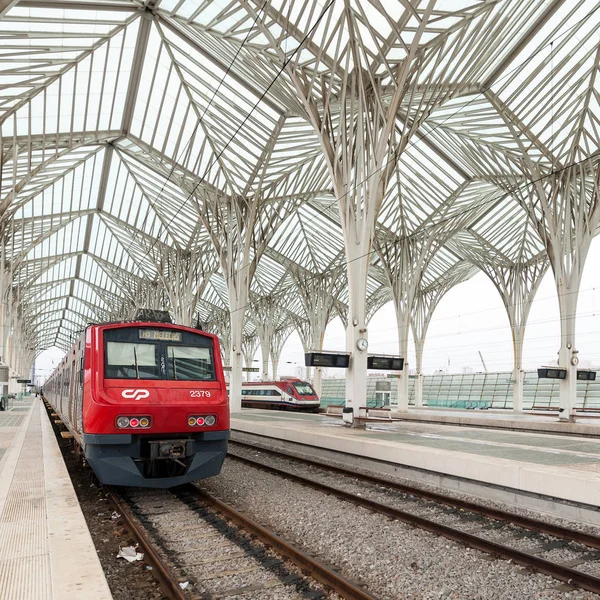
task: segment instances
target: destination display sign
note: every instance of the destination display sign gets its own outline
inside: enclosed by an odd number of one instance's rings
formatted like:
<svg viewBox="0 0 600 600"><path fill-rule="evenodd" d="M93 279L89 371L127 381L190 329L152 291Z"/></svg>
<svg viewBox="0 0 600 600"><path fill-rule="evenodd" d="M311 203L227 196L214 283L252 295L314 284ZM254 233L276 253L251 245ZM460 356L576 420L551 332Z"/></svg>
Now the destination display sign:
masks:
<svg viewBox="0 0 600 600"><path fill-rule="evenodd" d="M404 359L400 357L388 356L368 356L367 361L367 368L372 369L387 370L398 371L403 370L404 363Z"/></svg>
<svg viewBox="0 0 600 600"><path fill-rule="evenodd" d="M150 340L171 341L182 342L182 334L181 332L166 330L139 329L139 339Z"/></svg>
<svg viewBox="0 0 600 600"><path fill-rule="evenodd" d="M314 352L305 353L305 366L311 367L342 368L348 368L350 355L348 354L320 353Z"/></svg>
<svg viewBox="0 0 600 600"><path fill-rule="evenodd" d="M562 368L544 367L538 369L538 378L561 379L566 379L566 369Z"/></svg>

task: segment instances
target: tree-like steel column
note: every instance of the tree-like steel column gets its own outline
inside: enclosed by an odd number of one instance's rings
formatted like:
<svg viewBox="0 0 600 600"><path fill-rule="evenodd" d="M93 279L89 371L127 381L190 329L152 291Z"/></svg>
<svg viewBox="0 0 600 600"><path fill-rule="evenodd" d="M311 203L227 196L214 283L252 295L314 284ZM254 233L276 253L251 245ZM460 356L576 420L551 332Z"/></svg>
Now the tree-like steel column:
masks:
<svg viewBox="0 0 600 600"><path fill-rule="evenodd" d="M186 250L174 249L164 245L159 248L159 255L156 260L159 277L163 285L175 318L175 322L187 326L193 326L198 302L202 295L210 278L217 271L217 261L211 249L206 248L206 245Z"/></svg>
<svg viewBox="0 0 600 600"><path fill-rule="evenodd" d="M428 329L435 310L446 293L460 282L469 278L475 270L473 266L458 263L453 269L437 281L425 288L419 290L415 298L410 320L415 348L416 362L416 375L414 388L415 406L419 407L423 406L423 355L425 342Z"/></svg>
<svg viewBox="0 0 600 600"><path fill-rule="evenodd" d="M246 381L250 381L251 373L248 369L253 368L253 362L255 353L258 348L259 342L259 337L255 333L250 335L244 335L242 339L242 352L247 370L246 373Z"/></svg>
<svg viewBox="0 0 600 600"><path fill-rule="evenodd" d="M370 258L377 219L388 185L399 157L436 99L421 97L417 100L407 91L430 56L436 55L441 46L433 50L430 55L419 47L435 6L435 0L430 0L420 11L411 13L416 22L415 31L405 49L405 58L392 67L384 53L374 59L363 43L359 25L349 3L345 3L333 36L339 36L339 40L331 39L331 46L338 54L333 58L319 54L312 70L298 68L297 64L290 65L289 73L320 142L338 204L345 245L349 295L347 348L352 354L346 385L346 403L358 417L359 407L366 404L367 375L367 354L364 340L368 339L366 295ZM417 117L398 122L399 109L404 99ZM383 78L377 72L381 64L385 65ZM316 75L322 59L324 72Z"/></svg>
<svg viewBox="0 0 600 600"><path fill-rule="evenodd" d="M200 217L209 234L218 257L227 288L229 301L231 342L230 357L231 374L230 381L230 410L238 413L241 409L241 391L243 350L242 346L245 317L249 304L250 285L256 269L257 264L274 232L285 216L298 200L272 200L266 203L259 194L252 197L244 197L237 195L226 195L216 190L212 192L205 190L197 198Z"/></svg>
<svg viewBox="0 0 600 600"><path fill-rule="evenodd" d="M263 381L269 381L268 366L275 333L285 319L286 315L285 304L287 296L282 298L269 295L252 302L252 310L250 318L255 324L261 348L262 360L262 364L261 377Z"/></svg>
<svg viewBox="0 0 600 600"><path fill-rule="evenodd" d="M520 413L523 409L523 366L522 361L524 337L528 317L536 293L549 265L546 255L537 256L527 261L510 261L490 245L485 243L489 250L482 256L476 256L471 252L471 260L491 279L499 293L505 306L510 325L513 342L513 410Z"/></svg>
<svg viewBox="0 0 600 600"><path fill-rule="evenodd" d="M345 282L342 269L338 267L327 272L319 274L312 274L300 269L291 269L291 274L296 286L305 314L307 327L304 332L300 327L299 332L302 339L305 351L322 351L326 327L332 317L332 313L337 297ZM313 383L316 392L320 397L322 389L322 369L317 366L314 370Z"/></svg>
<svg viewBox="0 0 600 600"><path fill-rule="evenodd" d="M523 191L520 195L521 200L546 247L549 261L552 268L558 298L560 314L561 340L559 354L559 366L567 370L566 379L560 381L560 419L570 420L574 419L577 396L577 366L579 359L575 343L576 311L582 274L592 239L600 223L600 169L595 161L588 159L542 178L537 168L530 164L533 181L529 188L530 195Z"/></svg>
<svg viewBox="0 0 600 600"><path fill-rule="evenodd" d="M284 345L294 329L293 325L286 323L274 331L271 339L270 354L272 369L272 374L273 380L277 380L278 374L278 367L281 354Z"/></svg>

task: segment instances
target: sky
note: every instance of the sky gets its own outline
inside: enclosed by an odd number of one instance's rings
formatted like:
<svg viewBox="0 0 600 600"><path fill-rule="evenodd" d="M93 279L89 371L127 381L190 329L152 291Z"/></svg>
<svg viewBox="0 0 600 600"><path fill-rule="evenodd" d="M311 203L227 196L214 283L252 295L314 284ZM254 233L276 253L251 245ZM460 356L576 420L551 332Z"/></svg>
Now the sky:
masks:
<svg viewBox="0 0 600 600"><path fill-rule="evenodd" d="M424 353L424 373L431 374L438 370L450 373L461 373L465 370L484 371L479 351L489 372L512 370L513 355L510 328L503 303L493 284L482 272L469 280L453 288L440 302L434 314L428 331ZM560 341L559 308L552 273L550 269L539 287L530 314L524 344L524 368L532 370L542 365L555 363ZM581 367L600 366L600 238L596 238L592 243L585 267L579 295L576 344L579 354ZM369 353L396 354L399 350L394 306L389 302L376 313L369 325ZM304 354L299 336L294 332L287 341L283 349L279 366L279 375L304 376ZM324 344L324 350L345 351L345 332L340 319L336 318L327 327ZM36 362L36 372L43 377L48 376L64 354L59 348L51 348L40 354ZM343 371L329 368L325 375L329 377L343 377ZM414 368L414 348L411 341L409 347L409 368ZM261 354L260 347L255 356L255 366L260 366Z"/></svg>

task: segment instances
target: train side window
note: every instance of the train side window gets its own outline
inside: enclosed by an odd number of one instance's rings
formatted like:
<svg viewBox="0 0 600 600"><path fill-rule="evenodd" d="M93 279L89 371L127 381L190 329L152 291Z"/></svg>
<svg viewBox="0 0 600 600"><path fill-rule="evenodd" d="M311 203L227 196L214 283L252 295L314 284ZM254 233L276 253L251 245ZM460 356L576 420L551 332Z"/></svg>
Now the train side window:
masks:
<svg viewBox="0 0 600 600"><path fill-rule="evenodd" d="M83 355L80 359L79 379L80 386L81 385L83 385L84 381L84 359Z"/></svg>

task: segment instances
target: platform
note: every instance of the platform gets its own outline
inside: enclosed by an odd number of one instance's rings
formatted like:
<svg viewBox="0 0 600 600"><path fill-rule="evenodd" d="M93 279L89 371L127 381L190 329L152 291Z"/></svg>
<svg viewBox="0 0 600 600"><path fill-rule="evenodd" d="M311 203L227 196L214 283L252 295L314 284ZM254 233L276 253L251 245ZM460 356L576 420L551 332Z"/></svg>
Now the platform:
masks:
<svg viewBox="0 0 600 600"><path fill-rule="evenodd" d="M232 439L243 439L244 434L267 436L277 441L276 445L302 450L328 458L343 458L346 463L361 466L383 473L392 473L430 484L578 520L600 524L600 439L584 438L567 435L550 435L520 431L508 431L444 424L420 423L413 421L368 424L366 429L354 429L343 425L341 420L321 415L290 413L246 409L232 417Z"/></svg>
<svg viewBox="0 0 600 600"><path fill-rule="evenodd" d="M112 596L61 454L42 402L32 397L13 404L8 412L0 412L0 599L5 600L71 600L75 598L101 600L110 600Z"/></svg>

